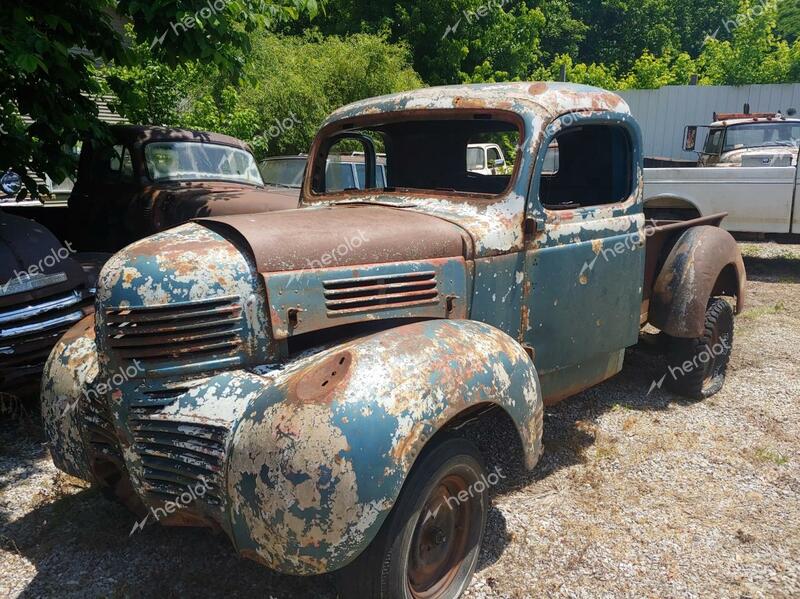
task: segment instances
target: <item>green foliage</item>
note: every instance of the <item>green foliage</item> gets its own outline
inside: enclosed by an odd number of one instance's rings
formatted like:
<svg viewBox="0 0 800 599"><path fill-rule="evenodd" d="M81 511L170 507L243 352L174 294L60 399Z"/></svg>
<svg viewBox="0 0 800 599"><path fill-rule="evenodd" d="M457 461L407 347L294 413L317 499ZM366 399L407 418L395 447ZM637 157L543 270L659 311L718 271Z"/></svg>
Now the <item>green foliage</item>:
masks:
<svg viewBox="0 0 800 599"><path fill-rule="evenodd" d="M136 67L105 68L100 71L120 100L115 109L131 122L197 129L225 133L250 142L259 158L270 155L306 152L317 129L327 115L339 106L365 98L420 87L423 83L409 65L409 52L401 45L391 45L381 36L361 34L345 38L314 35L289 37L270 34L254 34L249 44L251 50L239 84L234 86L217 66L198 62L188 63L172 68L149 57L146 44L139 47Z"/></svg>
<svg viewBox="0 0 800 599"><path fill-rule="evenodd" d="M0 69L4 75L0 90L0 169L11 168L23 175L28 169L40 176L48 175L57 182L72 174L76 166L70 149L80 138L107 136L107 128L97 119L98 111L92 98L107 89L95 74L97 63L136 69L141 44L147 44L150 53L155 59L176 67L188 61L199 60L216 66L234 81L244 62L251 34L281 20L298 18L302 11L312 16L320 9L317 0L212 0L214 10L187 0L85 0L70 2L5 0L0 25ZM35 195L39 193L32 178L24 176L27 191ZM158 74L150 73L151 84L158 85ZM33 121L27 126L22 116ZM124 28L124 22L130 22L132 27Z"/></svg>
<svg viewBox="0 0 800 599"><path fill-rule="evenodd" d="M240 106L257 114L258 127L252 136L247 136L259 156L307 152L316 131L328 114L340 106L365 98L421 87L423 83L409 65L409 52L404 46L390 44L381 36L358 34L347 38L310 36L304 37L264 36L254 40L254 47L247 71L253 83L242 87ZM281 130L276 136L274 127Z"/></svg>
<svg viewBox="0 0 800 599"><path fill-rule="evenodd" d="M538 80L559 80L562 67L566 69L566 80L570 82L596 86L608 89L614 89L617 85L616 75L614 70L601 64L585 64L581 63L575 64L572 58L567 54L557 55L549 67L542 67L536 70L531 78Z"/></svg>

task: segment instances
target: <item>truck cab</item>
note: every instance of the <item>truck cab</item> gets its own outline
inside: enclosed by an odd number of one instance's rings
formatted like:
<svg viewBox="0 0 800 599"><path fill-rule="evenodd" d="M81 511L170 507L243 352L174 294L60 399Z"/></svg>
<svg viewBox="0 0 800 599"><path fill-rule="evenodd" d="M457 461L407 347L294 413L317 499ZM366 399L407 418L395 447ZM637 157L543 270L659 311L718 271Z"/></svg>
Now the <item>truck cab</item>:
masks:
<svg viewBox="0 0 800 599"><path fill-rule="evenodd" d="M53 458L60 469L104 487L145 518L169 525L195 524L223 529L241 554L283 573L308 576L336 571L346 597L459 597L476 566L489 506L489 489L504 473L487 470L484 454L464 433L476 426L493 439L493 416L507 424L522 465L533 470L541 454L544 404L553 404L616 375L647 322L671 339L668 361L682 364L707 347L707 357L667 384L696 400L716 393L724 382L735 313L744 305L744 268L734 240L718 226L724 214L690 222L645 222L642 206L641 135L626 103L615 94L586 86L536 82L431 88L361 101L337 110L323 124L311 148L301 190L301 209L275 213L202 218L135 243L113 256L100 275L96 318L84 321L53 351L42 388L43 415ZM473 173L466 152L475 142L518 148L512 173ZM364 188L342 189L329 177L329 157L361 151L366 166ZM170 515L163 510L178 503L187 485L202 485L208 492ZM89 374L77 374L69 366L77 362L96 365ZM377 177L378 157L386 153L386 181ZM558 147L558 161L546 159L551 147ZM65 401L79 405L63 418Z"/></svg>
<svg viewBox="0 0 800 599"><path fill-rule="evenodd" d="M800 153L800 119L787 118L778 113L737 114L715 113L713 122L708 126L709 130L703 148L699 153L698 167L786 167L797 166L798 153ZM689 127L686 134L685 147L686 151L695 149L697 127Z"/></svg>

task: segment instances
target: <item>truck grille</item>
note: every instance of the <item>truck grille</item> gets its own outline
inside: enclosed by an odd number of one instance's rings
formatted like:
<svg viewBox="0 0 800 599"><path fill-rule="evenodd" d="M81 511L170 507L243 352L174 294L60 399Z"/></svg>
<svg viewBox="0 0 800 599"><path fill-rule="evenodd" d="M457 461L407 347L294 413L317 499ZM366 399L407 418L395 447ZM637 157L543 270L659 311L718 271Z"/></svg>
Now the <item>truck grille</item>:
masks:
<svg viewBox="0 0 800 599"><path fill-rule="evenodd" d="M83 403L83 414L84 424L88 435L88 439L92 452L96 456L102 456L113 461L122 463L122 456L118 442L112 415L107 405L104 397L96 393L93 389L89 389L85 394L86 399Z"/></svg>
<svg viewBox="0 0 800 599"><path fill-rule="evenodd" d="M223 427L184 422L166 421L149 417L147 409L134 409L130 425L135 440L134 449L143 461L145 491L155 499L162 501L175 501L190 488L195 489L199 485L203 485L202 501L210 505L222 506L223 465L225 453L225 442L228 431Z"/></svg>
<svg viewBox="0 0 800 599"><path fill-rule="evenodd" d="M116 355L125 360L139 360L146 363L174 359L184 359L201 360L212 356L229 355L237 352L242 344L242 306L239 297L229 297L173 305L133 308L110 308L106 310L107 336L109 347Z"/></svg>
<svg viewBox="0 0 800 599"><path fill-rule="evenodd" d="M354 314L389 308L400 308L439 303L439 293L435 271L419 272L335 280L331 280L323 282L326 305L329 314Z"/></svg>
<svg viewBox="0 0 800 599"><path fill-rule="evenodd" d="M26 378L32 379L40 376L46 361L53 347L64 333L87 314L92 302L92 295L84 291L74 291L68 293L47 297L29 305L17 306L0 310L0 387L4 387L13 381L17 383Z"/></svg>

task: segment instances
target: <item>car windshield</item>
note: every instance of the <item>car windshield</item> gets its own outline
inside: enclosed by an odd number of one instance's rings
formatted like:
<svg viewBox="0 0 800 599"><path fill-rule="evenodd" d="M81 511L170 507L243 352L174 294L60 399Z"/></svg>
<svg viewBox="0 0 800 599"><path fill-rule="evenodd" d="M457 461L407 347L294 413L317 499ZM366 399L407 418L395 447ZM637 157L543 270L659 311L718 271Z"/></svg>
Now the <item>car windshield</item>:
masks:
<svg viewBox="0 0 800 599"><path fill-rule="evenodd" d="M264 185L253 155L245 150L222 145L194 142L154 142L145 145L145 155L148 171L154 181L220 180L259 185Z"/></svg>
<svg viewBox="0 0 800 599"><path fill-rule="evenodd" d="M473 148L467 148L467 170L480 170L486 168L484 157L484 150L481 148Z"/></svg>
<svg viewBox="0 0 800 599"><path fill-rule="evenodd" d="M754 147L777 146L800 146L800 123L787 123L776 122L772 123L764 123L740 125L729 127L726 133L723 152Z"/></svg>
<svg viewBox="0 0 800 599"><path fill-rule="evenodd" d="M485 114L474 116L466 112L456 118L404 119L390 113L384 123L373 117L363 117L371 124L363 126L350 121L342 124L342 130L333 124L315 144L318 149L309 166L312 195L342 194L348 202L356 191L369 192L363 172L364 162L356 157L374 152L377 158L375 182L370 188L388 194L406 195L410 192L438 194L464 193L495 197L513 187L516 172L513 166L515 155L514 149L520 145L520 126L512 121L513 116ZM497 156L502 156L498 148L509 148L509 157L501 161L507 167L499 169L500 158L487 168L485 147L494 147ZM355 175L346 168L354 166Z"/></svg>
<svg viewBox="0 0 800 599"><path fill-rule="evenodd" d="M261 174L266 184L299 189L302 185L303 178L307 162L305 158L299 158L295 159L268 159L261 163Z"/></svg>

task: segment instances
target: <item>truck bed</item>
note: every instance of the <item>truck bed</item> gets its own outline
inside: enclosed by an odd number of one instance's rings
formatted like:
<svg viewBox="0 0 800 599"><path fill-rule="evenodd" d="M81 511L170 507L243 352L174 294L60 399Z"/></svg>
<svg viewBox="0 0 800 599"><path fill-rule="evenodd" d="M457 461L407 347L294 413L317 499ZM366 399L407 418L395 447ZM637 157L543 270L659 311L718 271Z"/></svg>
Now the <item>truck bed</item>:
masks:
<svg viewBox="0 0 800 599"><path fill-rule="evenodd" d="M716 167L712 168L664 168L644 169L644 200L647 209L680 210L689 210L702 216L725 212L729 214L722 227L732 232L765 233L777 234L800 233L800 211L796 205L796 167Z"/></svg>

